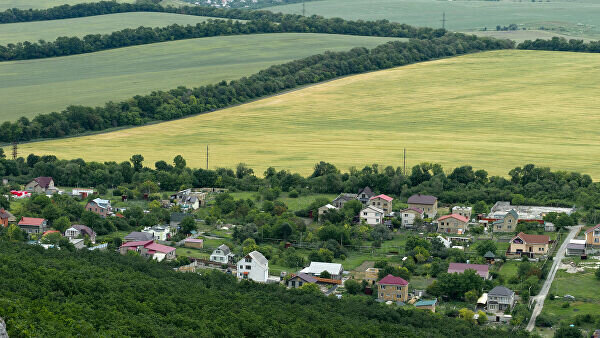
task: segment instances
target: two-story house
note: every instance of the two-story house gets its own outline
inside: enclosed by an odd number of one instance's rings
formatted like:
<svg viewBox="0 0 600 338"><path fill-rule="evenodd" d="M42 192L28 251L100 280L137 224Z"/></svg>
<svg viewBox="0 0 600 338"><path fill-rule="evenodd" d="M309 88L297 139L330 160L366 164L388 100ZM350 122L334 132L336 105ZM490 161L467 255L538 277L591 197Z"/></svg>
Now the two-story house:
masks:
<svg viewBox="0 0 600 338"><path fill-rule="evenodd" d="M515 232L519 219L518 213L513 209L509 210L504 216L504 217L492 223L493 228L493 232Z"/></svg>
<svg viewBox="0 0 600 338"><path fill-rule="evenodd" d="M47 229L47 220L42 218L23 217L19 222L18 225L21 229L25 231L29 234L43 234Z"/></svg>
<svg viewBox="0 0 600 338"><path fill-rule="evenodd" d="M170 240L171 236L175 234L170 230L173 230L169 227L171 226L160 225L156 225L152 227L145 227L142 231L143 233L147 233L152 235L153 239L159 241L165 241Z"/></svg>
<svg viewBox="0 0 600 338"><path fill-rule="evenodd" d="M332 201L331 205L339 209L343 208L344 204L350 201L355 200L356 200L358 196L357 194L345 193L341 193Z"/></svg>
<svg viewBox="0 0 600 338"><path fill-rule="evenodd" d="M586 247L595 250L600 249L600 224L597 225L589 229L585 232L585 241Z"/></svg>
<svg viewBox="0 0 600 338"><path fill-rule="evenodd" d="M493 313L503 312L510 309L514 306L515 298L515 292L503 286L497 286L488 292L487 305L487 310Z"/></svg>
<svg viewBox="0 0 600 338"><path fill-rule="evenodd" d="M246 279L251 280L262 283L266 283L268 279L268 261L260 252L256 251L252 251L244 257L237 262L237 277L240 279Z"/></svg>
<svg viewBox="0 0 600 338"><path fill-rule="evenodd" d="M438 202L437 197L429 195L417 194L410 196L407 202L409 208L417 208L423 210L426 218L435 218L437 214Z"/></svg>
<svg viewBox="0 0 600 338"><path fill-rule="evenodd" d="M388 215L392 213L392 206L393 198L383 194L382 194L375 196L371 197L368 203L369 206L373 206L383 210L384 214Z"/></svg>
<svg viewBox="0 0 600 338"><path fill-rule="evenodd" d="M91 228L90 228L84 225L73 225L65 231L65 237L69 238L70 239L75 239L81 237L88 236L91 242L95 244L96 234Z"/></svg>
<svg viewBox="0 0 600 338"><path fill-rule="evenodd" d="M446 215L441 217L437 219L438 227L437 232L441 233L464 234L468 229L468 223L469 219L465 217L458 214L452 214Z"/></svg>
<svg viewBox="0 0 600 338"><path fill-rule="evenodd" d="M368 186L358 191L357 198L363 205L367 205L371 197L375 196L374 192L372 191L370 187L368 187Z"/></svg>
<svg viewBox="0 0 600 338"><path fill-rule="evenodd" d="M210 261L215 262L226 264L232 263L234 255L235 254L231 253L230 249L227 245L223 244L217 248L213 251L210 257Z"/></svg>
<svg viewBox="0 0 600 338"><path fill-rule="evenodd" d="M525 256L532 257L537 256L544 255L548 254L549 243L550 239L548 235L532 235L521 232L510 240L510 246L507 253L507 256L511 255L514 256Z"/></svg>
<svg viewBox="0 0 600 338"><path fill-rule="evenodd" d="M367 207L361 210L360 213L360 220L365 222L366 224L375 226L373 225L383 224L384 212L383 210L374 206L367 206Z"/></svg>
<svg viewBox="0 0 600 338"><path fill-rule="evenodd" d="M97 214L103 218L105 218L111 214L112 210L111 204L109 200L102 199L98 198L96 198L86 204L85 209L86 210Z"/></svg>
<svg viewBox="0 0 600 338"><path fill-rule="evenodd" d="M460 206L454 206L452 209L452 214L457 214L462 216L470 220L472 215L472 207Z"/></svg>
<svg viewBox="0 0 600 338"><path fill-rule="evenodd" d="M408 299L408 287L409 283L401 277L397 277L389 274L385 277L377 282L378 290L378 299L385 301L395 301L406 302Z"/></svg>
<svg viewBox="0 0 600 338"><path fill-rule="evenodd" d="M47 194L52 194L57 192L59 190L55 187L54 182L52 177L37 177L30 182L25 185L25 191L30 193Z"/></svg>
<svg viewBox="0 0 600 338"><path fill-rule="evenodd" d="M401 217L402 226L406 228L410 228L414 227L415 221L418 217L418 219L423 219L424 217L424 212L422 209L414 208L408 208L400 211Z"/></svg>

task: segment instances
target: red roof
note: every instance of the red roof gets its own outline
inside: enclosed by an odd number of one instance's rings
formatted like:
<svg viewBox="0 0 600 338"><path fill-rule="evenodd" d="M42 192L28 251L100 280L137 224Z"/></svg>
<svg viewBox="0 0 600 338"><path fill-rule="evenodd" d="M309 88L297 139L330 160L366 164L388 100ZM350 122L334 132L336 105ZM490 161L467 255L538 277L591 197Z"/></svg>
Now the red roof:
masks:
<svg viewBox="0 0 600 338"><path fill-rule="evenodd" d="M527 243L532 244L548 244L550 240L549 236L545 235L534 235L526 234L522 232L521 232L516 236L511 240L511 241L518 237L520 238Z"/></svg>
<svg viewBox="0 0 600 338"><path fill-rule="evenodd" d="M390 274L388 274L388 275L376 283L379 285L383 285L381 284L388 285L408 285L408 282L402 278L401 277L397 277Z"/></svg>
<svg viewBox="0 0 600 338"><path fill-rule="evenodd" d="M466 270L469 269L474 270L482 277L486 279L489 271L489 266L487 265L478 264L456 263L450 263L449 266L447 273L462 273Z"/></svg>
<svg viewBox="0 0 600 338"><path fill-rule="evenodd" d="M387 201L390 202L394 199L393 198L388 196L384 194L381 194L370 198L370 200L377 199L379 198Z"/></svg>
<svg viewBox="0 0 600 338"><path fill-rule="evenodd" d="M42 236L42 237L47 235L50 234L55 233L59 233L60 235L60 232L56 230L48 230L44 232Z"/></svg>
<svg viewBox="0 0 600 338"><path fill-rule="evenodd" d="M40 226L44 223L45 219L41 218L24 217L19 221L18 225L25 225Z"/></svg>
<svg viewBox="0 0 600 338"><path fill-rule="evenodd" d="M402 212L411 210L416 212L420 214L422 214L425 212L422 209L418 208L407 208L400 211Z"/></svg>
<svg viewBox="0 0 600 338"><path fill-rule="evenodd" d="M589 233L595 230L595 229L599 229L600 228L600 224L597 225L587 230L586 233Z"/></svg>
<svg viewBox="0 0 600 338"><path fill-rule="evenodd" d="M134 241L125 243L120 247L130 247L145 246L154 242L151 240L147 241Z"/></svg>
<svg viewBox="0 0 600 338"><path fill-rule="evenodd" d="M453 218L459 220L459 221L467 223L469 220L469 219L461 215L457 214L449 214L451 215L446 215L439 218L438 217L438 221L441 221L449 218Z"/></svg>
<svg viewBox="0 0 600 338"><path fill-rule="evenodd" d="M155 251L163 253L169 253L176 250L176 248L159 244L157 243L152 242L151 244L145 246L145 248L147 248L149 250Z"/></svg>

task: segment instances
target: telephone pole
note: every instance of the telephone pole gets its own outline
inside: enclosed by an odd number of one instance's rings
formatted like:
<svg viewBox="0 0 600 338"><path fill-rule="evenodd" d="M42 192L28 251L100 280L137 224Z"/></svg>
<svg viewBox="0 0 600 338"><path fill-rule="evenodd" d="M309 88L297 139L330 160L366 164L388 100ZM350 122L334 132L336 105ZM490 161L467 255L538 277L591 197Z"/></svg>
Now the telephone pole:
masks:
<svg viewBox="0 0 600 338"><path fill-rule="evenodd" d="M17 158L18 153L18 149L17 142L15 141L13 141L12 146L13 146L13 150L12 154L13 156L13 160L16 160Z"/></svg>
<svg viewBox="0 0 600 338"><path fill-rule="evenodd" d="M206 153L206 170L210 169L209 168L209 147L207 144Z"/></svg>
<svg viewBox="0 0 600 338"><path fill-rule="evenodd" d="M443 12L443 17L441 21L442 21L442 28L445 29L445 25L447 20L446 20L445 16L445 12Z"/></svg>
<svg viewBox="0 0 600 338"><path fill-rule="evenodd" d="M404 148L403 163L403 176L406 176L406 148Z"/></svg>
<svg viewBox="0 0 600 338"><path fill-rule="evenodd" d="M305 16L305 1L303 0L302 3L302 16Z"/></svg>

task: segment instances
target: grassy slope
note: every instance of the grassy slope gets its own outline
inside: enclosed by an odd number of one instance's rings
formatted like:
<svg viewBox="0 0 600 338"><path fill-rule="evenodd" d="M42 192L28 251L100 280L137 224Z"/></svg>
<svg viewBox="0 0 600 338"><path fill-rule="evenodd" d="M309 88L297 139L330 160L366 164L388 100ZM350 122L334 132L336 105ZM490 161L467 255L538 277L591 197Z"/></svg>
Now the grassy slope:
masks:
<svg viewBox="0 0 600 338"><path fill-rule="evenodd" d="M600 34L600 28L597 24L597 18L600 13L600 3L596 0L556 1L547 2L515 1L448 1L426 0L325 0L306 3L306 15L316 14L331 17L341 17L349 19L386 19L418 26L441 27L442 12L446 13L447 29L463 31L486 28L495 30L496 25L507 26L511 24L522 24L526 27L537 29L542 26L554 28L561 32L560 27L571 36L585 36L598 38ZM270 7L270 11L298 14L302 13L302 3L282 6Z"/></svg>
<svg viewBox="0 0 600 338"><path fill-rule="evenodd" d="M138 94L145 94L158 89L171 89L181 85L193 87L247 76L267 67L330 50L348 50L356 46L374 47L393 39L387 38L336 35L283 33L245 36L216 37L176 41L124 48L88 54L56 58L0 63L0 101L2 105L0 120L14 120L23 115L30 117L43 113L62 110L69 104L101 105L110 100L123 100Z"/></svg>
<svg viewBox="0 0 600 338"><path fill-rule="evenodd" d="M231 166L243 161L260 174L268 165L308 174L317 161L331 161L343 169L373 163L402 165L402 148L407 147L407 167L425 161L439 162L449 169L457 165L470 164L477 168L484 168L492 174L505 175L512 168L529 163L550 166L554 169L575 170L590 174L597 180L600 176L600 169L595 162L600 153L596 143L600 118L596 113L599 101L596 90L600 76L600 54L506 50L457 57L349 77L222 111L165 123L98 135L20 145L20 154L37 153L51 153L63 158L82 157L89 160L127 160L133 154L142 153L148 163L182 154L192 167L204 167L205 155L204 145L209 143L211 148L210 167ZM85 151L93 145L94 152Z"/></svg>
<svg viewBox="0 0 600 338"><path fill-rule="evenodd" d="M28 41L35 42L41 39L48 41L54 41L57 37L64 36L78 36L82 37L88 34L106 34L127 28L136 28L140 26L153 27L161 27L173 24L192 25L204 21L209 18L205 17L165 13L138 12L136 13L122 13L81 18L32 22L23 23L5 24L0 25L0 44L17 43L15 42Z"/></svg>
<svg viewBox="0 0 600 338"><path fill-rule="evenodd" d="M94 1L82 0L0 0L0 11L12 8L27 9L33 8L36 9L41 9L53 7L62 5L66 4L73 5L80 3L88 2L92 2ZM118 2L123 3L127 2L131 3L136 1L134 0L115 0Z"/></svg>

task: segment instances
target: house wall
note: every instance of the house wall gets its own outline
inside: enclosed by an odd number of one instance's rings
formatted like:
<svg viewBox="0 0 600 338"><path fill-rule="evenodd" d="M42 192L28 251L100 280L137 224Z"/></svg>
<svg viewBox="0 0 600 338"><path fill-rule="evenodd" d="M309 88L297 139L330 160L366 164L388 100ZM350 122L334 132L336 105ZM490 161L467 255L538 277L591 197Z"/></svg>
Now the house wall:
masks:
<svg viewBox="0 0 600 338"><path fill-rule="evenodd" d="M378 208L383 210L385 214L390 214L392 211L392 201L389 202L381 198L377 198L375 199L369 200L368 205L374 206Z"/></svg>
<svg viewBox="0 0 600 338"><path fill-rule="evenodd" d="M361 217L360 215L361 220L365 220L365 222L369 225L377 225L383 223L383 216L382 214L371 211L361 211Z"/></svg>
<svg viewBox="0 0 600 338"><path fill-rule="evenodd" d="M408 208L417 208L423 210L426 218L435 218L437 214L438 202L436 201L433 205L423 204L408 204Z"/></svg>
<svg viewBox="0 0 600 338"><path fill-rule="evenodd" d="M19 225L20 228L25 231L29 234L40 234L46 231L47 230L46 223L43 223L42 226L28 225Z"/></svg>
<svg viewBox="0 0 600 338"><path fill-rule="evenodd" d="M292 279L288 280L287 285L288 288L298 288L307 283L300 278L296 276L297 277L291 278Z"/></svg>
<svg viewBox="0 0 600 338"><path fill-rule="evenodd" d="M43 193L46 191L34 180L30 182L25 186L25 190L31 193Z"/></svg>
<svg viewBox="0 0 600 338"><path fill-rule="evenodd" d="M237 277L240 279L247 279L259 282L266 283L268 276L268 267L264 268L252 260L251 262L246 262L244 257L237 263ZM247 275L243 274L247 271Z"/></svg>
<svg viewBox="0 0 600 338"><path fill-rule="evenodd" d="M461 221L454 218L448 218L438 222L438 228L437 232L442 233L452 233L457 234L458 232L459 234L458 229L462 229L463 233L467 230L467 223Z"/></svg>
<svg viewBox="0 0 600 338"><path fill-rule="evenodd" d="M108 209L106 208L101 207L95 203L89 201L85 208L86 210L97 214L103 218L106 218L108 214Z"/></svg>
<svg viewBox="0 0 600 338"><path fill-rule="evenodd" d="M501 220L503 221L498 224L493 224L493 231L496 232L515 232L517 225L518 221L512 214L508 214Z"/></svg>
<svg viewBox="0 0 600 338"><path fill-rule="evenodd" d="M538 255L542 255L547 253L548 251L548 244L535 244L521 243L523 244L515 243L511 242L509 251L513 253L519 252L519 249L521 252L525 252L532 253Z"/></svg>
<svg viewBox="0 0 600 338"><path fill-rule="evenodd" d="M586 245L596 246L600 246L600 229L596 229L588 233L586 233Z"/></svg>
<svg viewBox="0 0 600 338"><path fill-rule="evenodd" d="M378 298L387 301L399 301L406 302L408 298L408 285L404 286L396 285L378 285Z"/></svg>
<svg viewBox="0 0 600 338"><path fill-rule="evenodd" d="M411 211L403 211L401 215L402 221L402 225L405 227L413 227L415 219L417 216L421 217L421 215L414 211L410 210Z"/></svg>
<svg viewBox="0 0 600 338"><path fill-rule="evenodd" d="M431 305L433 306L420 306L416 308L418 309L425 310L429 310L434 313L435 313L435 305Z"/></svg>

